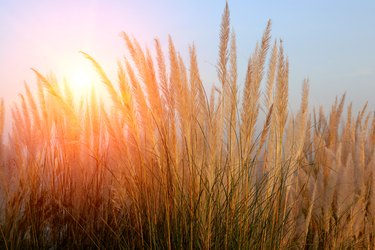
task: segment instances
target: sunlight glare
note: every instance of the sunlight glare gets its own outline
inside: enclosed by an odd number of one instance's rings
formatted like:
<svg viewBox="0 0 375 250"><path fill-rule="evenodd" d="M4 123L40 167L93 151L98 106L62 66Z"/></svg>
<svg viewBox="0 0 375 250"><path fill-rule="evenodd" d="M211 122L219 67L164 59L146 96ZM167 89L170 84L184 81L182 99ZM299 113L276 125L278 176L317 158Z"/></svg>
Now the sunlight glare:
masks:
<svg viewBox="0 0 375 250"><path fill-rule="evenodd" d="M64 75L71 89L76 97L83 97L88 96L93 87L93 82L95 77L95 73L91 67L84 62L82 63L77 63L73 64L65 68L64 73Z"/></svg>

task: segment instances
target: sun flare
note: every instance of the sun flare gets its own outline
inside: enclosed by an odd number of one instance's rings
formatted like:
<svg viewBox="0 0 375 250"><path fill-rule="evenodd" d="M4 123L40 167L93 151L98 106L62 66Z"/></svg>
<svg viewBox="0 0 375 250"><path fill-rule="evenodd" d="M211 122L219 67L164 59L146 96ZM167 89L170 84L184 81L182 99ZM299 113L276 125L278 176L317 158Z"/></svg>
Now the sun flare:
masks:
<svg viewBox="0 0 375 250"><path fill-rule="evenodd" d="M92 68L88 65L84 63L75 63L65 67L63 74L69 85L76 97L83 97L88 95L94 86L93 81L94 83L95 73Z"/></svg>

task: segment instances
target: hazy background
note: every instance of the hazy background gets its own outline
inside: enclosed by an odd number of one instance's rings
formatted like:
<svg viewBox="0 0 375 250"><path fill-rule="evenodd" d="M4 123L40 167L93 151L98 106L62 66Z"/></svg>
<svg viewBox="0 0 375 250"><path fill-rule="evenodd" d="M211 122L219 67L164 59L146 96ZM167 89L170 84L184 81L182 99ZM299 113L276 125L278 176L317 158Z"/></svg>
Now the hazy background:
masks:
<svg viewBox="0 0 375 250"><path fill-rule="evenodd" d="M197 48L200 71L206 86L217 83L215 66L217 59L218 38L220 21L225 1L201 1L197 0L181 1L106 1L102 0L84 1L22 1L0 0L0 97L4 97L8 111L12 102L18 99L17 94L22 91L24 81L35 87L35 77L29 68L34 67L43 74L53 72L59 77L65 74L69 65L89 64L77 51L83 50L96 58L111 75L116 71L116 60L121 58L125 51L124 44L119 34L122 30L134 36L144 45L153 48L153 38L159 37L167 53L167 35L171 34L177 48L186 60L188 57L188 45L194 42ZM248 58L260 38L269 18L273 21L272 37L283 39L286 53L290 61L290 107L298 106L303 78L309 77L311 86L310 99L313 105L323 104L326 108L334 101L335 96L347 92L347 101L353 101L356 110L368 100L370 109L375 110L375 1L300 1L278 1L229 1L231 20L231 25L237 33L238 65L242 84Z"/></svg>

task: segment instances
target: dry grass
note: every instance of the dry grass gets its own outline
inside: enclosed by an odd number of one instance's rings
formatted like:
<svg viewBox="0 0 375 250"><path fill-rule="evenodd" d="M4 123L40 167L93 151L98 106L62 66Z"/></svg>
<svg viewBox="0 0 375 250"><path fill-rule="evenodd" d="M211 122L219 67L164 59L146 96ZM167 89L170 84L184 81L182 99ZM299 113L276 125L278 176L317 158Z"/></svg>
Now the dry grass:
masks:
<svg viewBox="0 0 375 250"><path fill-rule="evenodd" d="M226 5L222 19L219 49L218 72L219 86L214 86L208 97L200 77L196 50L194 44L189 48L190 62L187 68L169 37L168 57L162 50L159 40L155 40L156 58L151 57L149 50L141 48L137 40L124 33L123 38L131 56L118 63L118 78L113 82L98 63L88 54L82 53L93 65L111 98L110 107L106 107L95 92L77 102L68 84L59 84L52 76L44 76L35 70L38 90L35 94L25 85L26 93L11 109L13 123L7 144L0 143L0 173L1 183L0 244L4 249L39 248L84 249L97 248L207 249L366 248L375 248L375 199L373 173L375 166L375 119L373 111L363 110L353 117L351 104L347 109L347 116L343 118L345 95L334 103L329 114L325 115L322 108L309 115L308 98L308 80L303 83L301 106L295 115L288 113L288 60L284 55L282 42L275 41L269 54L271 35L271 22L267 24L263 37L249 60L244 86L240 95L237 72L236 34L230 30L229 9ZM1 101L0 110L0 139L3 139L4 105ZM259 119L260 109L266 113L266 120ZM263 129L257 132L257 123Z"/></svg>

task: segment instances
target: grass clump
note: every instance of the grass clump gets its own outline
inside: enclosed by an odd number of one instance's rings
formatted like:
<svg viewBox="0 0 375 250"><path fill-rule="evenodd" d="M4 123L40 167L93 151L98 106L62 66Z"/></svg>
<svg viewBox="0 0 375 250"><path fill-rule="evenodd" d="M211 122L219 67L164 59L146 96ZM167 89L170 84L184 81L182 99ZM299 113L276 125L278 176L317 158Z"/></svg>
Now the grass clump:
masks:
<svg viewBox="0 0 375 250"><path fill-rule="evenodd" d="M345 121L343 117L345 95L334 103L329 114L325 115L322 107L310 115L308 105L308 80L304 81L300 108L295 115L288 112L288 60L284 54L282 43L276 40L271 42L271 22L268 22L262 38L249 59L244 86L240 93L237 72L236 35L230 30L229 9L226 5L222 18L217 69L219 85L212 87L211 94L207 95L200 76L195 46L189 47L190 59L188 68L176 50L170 37L167 56L162 50L159 40L155 40L155 58L134 39L124 33L123 38L130 56L119 63L116 84L106 74L98 62L88 54L82 53L93 65L111 98L110 106L105 106L95 91L77 103L68 84L60 85L52 76L44 76L35 70L38 90L35 94L25 85L25 95L20 94L20 102L11 108L13 123L7 144L0 143L1 212L0 225L0 245L6 249L37 248L74 249L78 248L141 249L197 249L374 248L374 199L373 170L375 166L375 123L374 114L363 109L357 116L352 116L352 105L348 106ZM4 104L0 104L0 136L3 132L4 116ZM265 112L264 122L259 116L260 110ZM255 128L261 123L261 131Z"/></svg>

